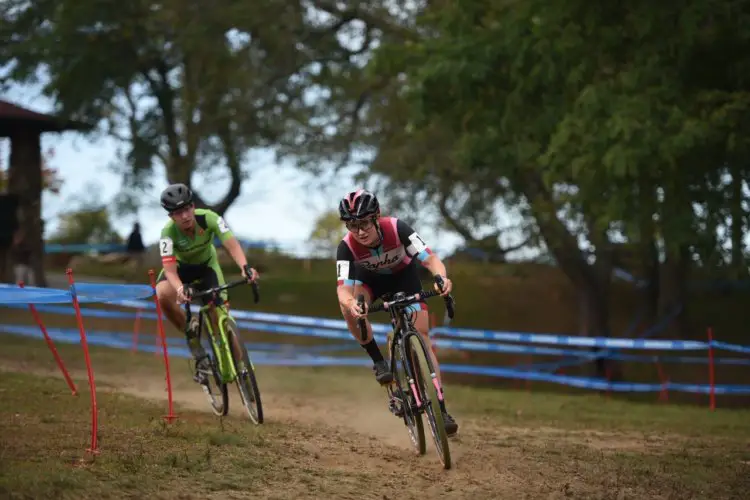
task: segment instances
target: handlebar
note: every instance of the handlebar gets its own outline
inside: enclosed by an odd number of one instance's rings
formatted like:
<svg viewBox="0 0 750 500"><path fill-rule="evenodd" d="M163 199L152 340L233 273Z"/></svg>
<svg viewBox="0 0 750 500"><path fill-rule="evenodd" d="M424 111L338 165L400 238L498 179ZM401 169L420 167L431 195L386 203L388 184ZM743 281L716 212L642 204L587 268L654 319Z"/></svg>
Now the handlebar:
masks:
<svg viewBox="0 0 750 500"><path fill-rule="evenodd" d="M368 313L387 311L393 308L404 308L412 304L418 303L432 297L439 296L441 292L431 291L421 291L411 295L407 295L391 301L383 301L379 304L369 308ZM446 308L449 318L453 319L455 311L454 305L455 301L451 294L444 298ZM363 342L367 336L366 324L363 317L357 320ZM444 282L441 276L437 275L433 279L441 291L443 288ZM365 300L364 295L360 294L357 298L357 303L360 308L364 307Z"/></svg>
<svg viewBox="0 0 750 500"><path fill-rule="evenodd" d="M383 301L379 304L370 308L368 312L378 312L387 311L393 308L404 308L410 305L421 302L429 298L434 297L439 295L439 292L431 290L429 291L421 291L414 294L405 296L401 298L390 301Z"/></svg>
<svg viewBox="0 0 750 500"><path fill-rule="evenodd" d="M190 304L193 300L209 296L216 296L222 291L242 285L249 284L245 278L239 280L233 281L217 287L215 287L194 293L191 297L190 301L186 302L184 305L187 315L187 321L189 322L191 318ZM253 292L254 303L258 303L260 298L259 295L259 288L257 282L252 282L251 284Z"/></svg>

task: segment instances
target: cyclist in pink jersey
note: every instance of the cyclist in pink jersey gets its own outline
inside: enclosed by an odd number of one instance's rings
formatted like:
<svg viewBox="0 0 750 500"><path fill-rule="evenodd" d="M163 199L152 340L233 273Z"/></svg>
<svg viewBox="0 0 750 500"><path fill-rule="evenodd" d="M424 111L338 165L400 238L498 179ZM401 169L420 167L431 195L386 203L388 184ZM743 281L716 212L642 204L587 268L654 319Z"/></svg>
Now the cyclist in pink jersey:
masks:
<svg viewBox="0 0 750 500"><path fill-rule="evenodd" d="M368 305L374 300L386 294L401 292L413 294L423 290L416 263L420 263L434 275L440 275L445 283L441 295L446 296L452 291L452 281L447 278L445 265L430 249L414 229L403 221L393 217L381 217L379 202L374 194L364 189L349 193L339 204L340 217L349 231L338 246L336 259L337 277L337 293L341 310L350 331L372 359L376 380L383 385L393 382L388 362L383 356L373 336L371 326L365 315ZM414 325L426 342L439 378L441 372L428 335L429 321L426 303L421 303L412 307L416 316ZM441 400L446 430L449 435L455 435L459 427ZM362 343L357 322L358 318L365 318L367 326L367 339ZM365 310L358 307L356 296L363 293L366 298Z"/></svg>

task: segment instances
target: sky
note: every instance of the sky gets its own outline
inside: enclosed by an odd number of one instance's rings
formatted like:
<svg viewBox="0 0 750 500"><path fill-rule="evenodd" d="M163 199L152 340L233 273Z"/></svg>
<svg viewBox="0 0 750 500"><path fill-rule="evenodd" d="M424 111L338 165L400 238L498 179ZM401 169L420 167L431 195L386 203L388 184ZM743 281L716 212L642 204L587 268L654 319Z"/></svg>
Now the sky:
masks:
<svg viewBox="0 0 750 500"><path fill-rule="evenodd" d="M303 256L308 249L305 244L318 216L328 210L336 209L340 198L349 191L357 188L350 175L344 174L324 183L311 174L299 171L290 164L276 164L271 151L258 151L248 157L253 173L242 189L242 193L225 215L225 219L238 237L251 240L271 240L279 244L284 251ZM72 198L83 194L87 196L98 195L103 202L110 202L121 188L121 177L110 171L108 165L116 159L116 142L107 138L92 140L79 133L67 132L61 134L47 133L42 135L42 151L55 150L49 166L57 169L64 183L59 195L44 193L42 212L48 228L47 235L52 234L57 226L57 214L75 207ZM159 193L166 185L166 179L161 177L139 211L138 217L144 242L148 245L156 242L167 217L158 204ZM43 96L37 86L16 86L0 96L4 100L35 111L44 113L53 111L53 102ZM419 226L415 228L439 255L447 254L461 243L461 238L452 233ZM217 200L225 191L229 180L208 187L198 184L201 193L210 201ZM112 217L115 228L124 238L131 231L134 217ZM10 143L3 139L0 143L0 168L7 168ZM300 203L305 195L309 201Z"/></svg>

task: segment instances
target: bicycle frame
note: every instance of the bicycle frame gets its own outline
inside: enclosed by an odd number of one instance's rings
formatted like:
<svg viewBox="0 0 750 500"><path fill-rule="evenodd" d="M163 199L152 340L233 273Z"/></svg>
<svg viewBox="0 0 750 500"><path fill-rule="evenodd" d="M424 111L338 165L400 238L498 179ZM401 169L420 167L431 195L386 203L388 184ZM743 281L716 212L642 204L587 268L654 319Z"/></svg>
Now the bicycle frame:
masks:
<svg viewBox="0 0 750 500"><path fill-rule="evenodd" d="M232 357L228 347L228 341L226 333L225 323L230 316L225 305L207 304L199 308L198 312L199 324L199 342L200 340L204 320L208 319L205 324L209 339L213 346L216 357L217 369L223 383L230 383L234 381L237 375ZM214 332L212 322L207 312L213 307L216 315L216 321L218 328L218 332Z"/></svg>
<svg viewBox="0 0 750 500"><path fill-rule="evenodd" d="M218 332L213 331L211 317L205 324L215 354L218 372L222 382L228 384L234 382L238 376L234 360L228 343L229 341L226 331L226 325L228 321L235 322L219 295L220 292L239 285L247 284L247 280L243 279L194 294L193 299L211 296L211 300L198 309L198 321L199 325L198 338L200 343L204 320L208 315L207 311L214 309L216 316L216 323L218 327ZM189 301L185 305L187 323L191 321L192 314ZM257 284L252 282L255 302L257 303L259 298Z"/></svg>
<svg viewBox="0 0 750 500"><path fill-rule="evenodd" d="M410 336L416 335L423 347L427 350L424 341L416 330L410 316L406 311L409 306L440 294L433 291L422 291L408 296L402 292L395 293L391 301L384 300L377 306L372 308L369 312L388 311L390 315L393 330L389 345L391 371L396 374L395 363L395 350L398 349L405 366L405 371L408 378L407 382L417 407L417 411L421 413L424 409L423 396L416 386L415 381L416 376L413 364L408 356L407 347ZM426 359L433 383L436 389L439 401L443 401L443 392L441 384L437 377L433 361L428 354ZM452 295L444 298L449 318L454 318L454 300ZM365 340L367 332L364 320L360 318L359 323L362 339ZM443 283L440 277L436 276L435 281L439 288L442 289ZM361 307L364 303L364 296L359 295L358 300ZM407 400L401 403L406 404Z"/></svg>
<svg viewBox="0 0 750 500"><path fill-rule="evenodd" d="M389 363L394 374L396 374L395 366L396 360L396 349L398 349L406 374L408 387L414 400L417 413L423 412L425 408L425 397L417 386L415 381L417 376L415 369L408 347L410 337L415 336L419 338L420 342L425 345L421 335L416 329L407 309L410 304L399 305L400 301L420 302L428 297L438 295L434 292L422 292L413 296L411 300L402 294L395 294L393 302L383 302L389 307L384 307L390 314L393 330L389 345L390 358ZM436 376L436 372L432 359L427 355L427 362L429 370L441 401L443 396L442 388ZM402 405L410 404L408 400L403 400Z"/></svg>

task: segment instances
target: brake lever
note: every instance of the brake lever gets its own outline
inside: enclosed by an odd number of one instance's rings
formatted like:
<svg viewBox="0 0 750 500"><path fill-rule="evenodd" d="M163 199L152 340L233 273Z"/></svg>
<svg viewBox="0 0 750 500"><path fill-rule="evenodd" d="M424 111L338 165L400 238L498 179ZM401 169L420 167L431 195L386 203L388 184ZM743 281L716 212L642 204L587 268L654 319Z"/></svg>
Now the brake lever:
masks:
<svg viewBox="0 0 750 500"><path fill-rule="evenodd" d="M367 337L367 332L366 323L364 318L360 318L356 321L358 321L358 325L360 329L361 339L364 343ZM359 294L357 298L357 304L360 309L364 310L365 299L363 294Z"/></svg>
<svg viewBox="0 0 750 500"><path fill-rule="evenodd" d="M447 314L450 319L454 318L455 311L454 304L455 306L455 301L452 295L448 294L444 299ZM435 275L434 279L440 291L442 292L444 288L444 281L441 275Z"/></svg>

